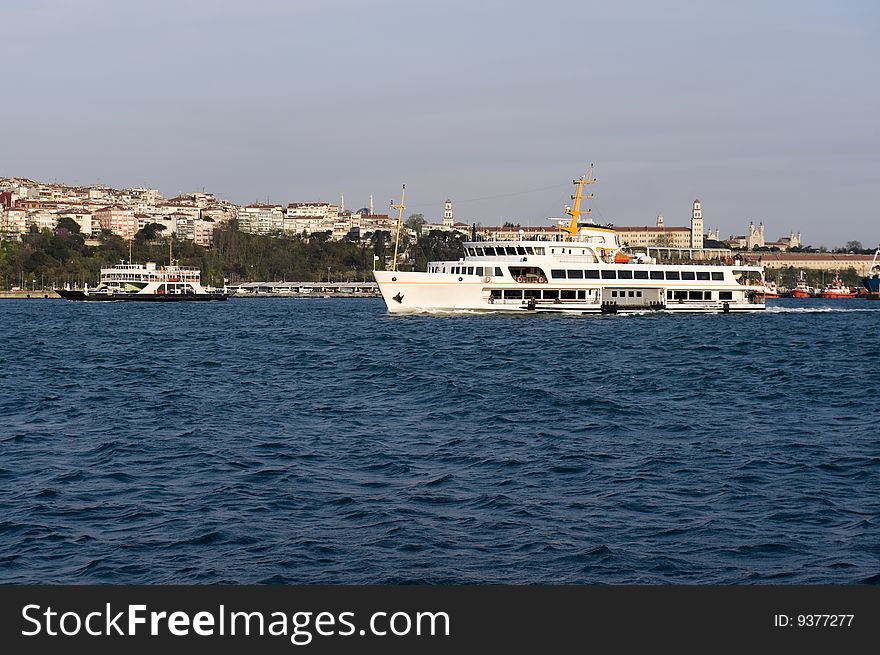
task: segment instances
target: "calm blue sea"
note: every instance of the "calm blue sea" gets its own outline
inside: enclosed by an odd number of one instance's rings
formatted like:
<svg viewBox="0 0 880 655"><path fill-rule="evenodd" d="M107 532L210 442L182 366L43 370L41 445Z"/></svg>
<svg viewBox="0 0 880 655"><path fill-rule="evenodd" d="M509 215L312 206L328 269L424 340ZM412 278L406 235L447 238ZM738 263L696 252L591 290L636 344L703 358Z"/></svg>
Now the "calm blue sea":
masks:
<svg viewBox="0 0 880 655"><path fill-rule="evenodd" d="M857 300L777 301L761 315L556 317L471 315L390 317L379 299L235 299L211 304L85 304L56 301L0 301L0 583L879 583L880 571L880 303Z"/></svg>

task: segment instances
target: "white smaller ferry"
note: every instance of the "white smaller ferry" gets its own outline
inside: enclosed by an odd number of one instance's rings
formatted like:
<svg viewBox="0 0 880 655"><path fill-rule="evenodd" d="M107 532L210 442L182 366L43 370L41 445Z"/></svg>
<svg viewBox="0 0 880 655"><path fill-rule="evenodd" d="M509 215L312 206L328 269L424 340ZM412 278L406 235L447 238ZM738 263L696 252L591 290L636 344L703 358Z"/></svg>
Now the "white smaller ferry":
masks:
<svg viewBox="0 0 880 655"><path fill-rule="evenodd" d="M573 207L565 209L571 219L569 224L561 223L557 234L510 241L476 241L464 243L464 257L456 261L431 261L425 271L402 271L397 269L397 247L391 270L373 272L389 313L467 311L568 313L579 314L663 311L687 313L713 313L752 312L765 309L765 283L763 267L746 265L736 261L729 264L692 262L661 264L645 254L624 252L612 227L579 224L579 217L590 212L580 210L581 200L593 197L582 195L582 186L593 183L592 166L587 176L574 181L576 188ZM398 211L398 241L403 205L403 195L400 204L391 206Z"/></svg>
<svg viewBox="0 0 880 655"><path fill-rule="evenodd" d="M222 301L228 298L229 294L223 290L209 290L201 285L199 268L179 266L175 262L167 266L158 266L154 262L143 264L121 263L113 267L101 269L99 285L91 290L87 286L82 290L61 289L55 291L65 299L77 301L145 301L166 302L189 301Z"/></svg>

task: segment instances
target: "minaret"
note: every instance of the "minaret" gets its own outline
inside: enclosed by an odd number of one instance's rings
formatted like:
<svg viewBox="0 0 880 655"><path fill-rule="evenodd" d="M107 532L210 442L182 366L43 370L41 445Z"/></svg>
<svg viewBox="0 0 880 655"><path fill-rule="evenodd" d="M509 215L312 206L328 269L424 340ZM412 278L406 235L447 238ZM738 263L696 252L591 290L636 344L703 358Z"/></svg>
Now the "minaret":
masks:
<svg viewBox="0 0 880 655"><path fill-rule="evenodd" d="M662 214L663 213L661 213L657 215L656 223L656 227L659 228L664 228L664 218Z"/></svg>
<svg viewBox="0 0 880 655"><path fill-rule="evenodd" d="M692 217L691 222L691 248L703 248L704 233L700 199L696 199L693 203Z"/></svg>
<svg viewBox="0 0 880 655"><path fill-rule="evenodd" d="M369 212L371 216L374 215L373 193L370 193L369 208Z"/></svg>
<svg viewBox="0 0 880 655"><path fill-rule="evenodd" d="M444 207L444 211L443 226L452 228L454 225L452 206L452 203L450 199L446 199Z"/></svg>

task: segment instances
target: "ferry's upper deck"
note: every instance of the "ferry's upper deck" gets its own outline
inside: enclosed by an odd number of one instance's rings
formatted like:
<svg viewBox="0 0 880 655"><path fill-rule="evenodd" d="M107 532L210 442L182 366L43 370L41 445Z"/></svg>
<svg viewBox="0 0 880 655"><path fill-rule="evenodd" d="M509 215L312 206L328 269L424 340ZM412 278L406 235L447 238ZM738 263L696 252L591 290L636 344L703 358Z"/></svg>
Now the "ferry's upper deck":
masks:
<svg viewBox="0 0 880 655"><path fill-rule="evenodd" d="M121 263L109 268L102 268L100 272L100 282L140 282L163 281L177 281L200 282L200 269L193 267L177 266L179 265L159 266L152 261L144 264Z"/></svg>

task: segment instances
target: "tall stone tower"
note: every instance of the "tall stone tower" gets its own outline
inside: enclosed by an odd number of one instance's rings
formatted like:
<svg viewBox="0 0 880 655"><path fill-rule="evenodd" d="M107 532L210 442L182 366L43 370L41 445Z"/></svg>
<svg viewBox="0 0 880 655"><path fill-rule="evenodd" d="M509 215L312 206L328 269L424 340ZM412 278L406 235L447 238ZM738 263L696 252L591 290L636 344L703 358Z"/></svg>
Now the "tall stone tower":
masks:
<svg viewBox="0 0 880 655"><path fill-rule="evenodd" d="M696 199L693 203L692 217L691 222L691 237L690 248L703 248L704 233L703 222L701 208L701 203L699 199Z"/></svg>
<svg viewBox="0 0 880 655"><path fill-rule="evenodd" d="M656 227L659 228L663 228L664 226L664 218L662 214L663 213L661 213L657 215L656 223Z"/></svg>
<svg viewBox="0 0 880 655"><path fill-rule="evenodd" d="M444 207L444 212L443 225L446 227L452 228L454 225L453 213L452 208L452 203L450 199L446 199Z"/></svg>
<svg viewBox="0 0 880 655"><path fill-rule="evenodd" d="M747 240L747 248L751 250L756 248L765 246L764 225L762 221L756 228L753 222L749 222L749 234Z"/></svg>

